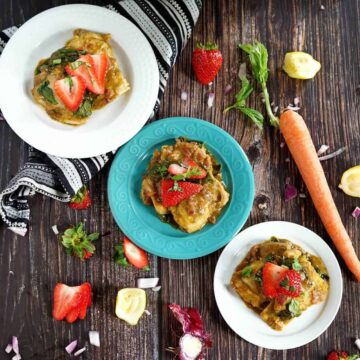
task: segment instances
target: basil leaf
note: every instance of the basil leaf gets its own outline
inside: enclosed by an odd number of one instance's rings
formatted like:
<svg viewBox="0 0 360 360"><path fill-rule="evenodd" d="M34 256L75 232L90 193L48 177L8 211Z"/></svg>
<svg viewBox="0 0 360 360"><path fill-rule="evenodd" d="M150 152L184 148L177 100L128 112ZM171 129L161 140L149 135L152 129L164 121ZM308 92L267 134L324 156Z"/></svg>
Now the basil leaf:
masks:
<svg viewBox="0 0 360 360"><path fill-rule="evenodd" d="M45 81L38 87L37 92L48 102L54 105L58 104L57 100L55 98L54 94L52 90L49 86L49 81Z"/></svg>
<svg viewBox="0 0 360 360"><path fill-rule="evenodd" d="M253 270L251 266L250 265L245 267L244 267L241 272L242 277L250 277L250 274L251 276Z"/></svg>

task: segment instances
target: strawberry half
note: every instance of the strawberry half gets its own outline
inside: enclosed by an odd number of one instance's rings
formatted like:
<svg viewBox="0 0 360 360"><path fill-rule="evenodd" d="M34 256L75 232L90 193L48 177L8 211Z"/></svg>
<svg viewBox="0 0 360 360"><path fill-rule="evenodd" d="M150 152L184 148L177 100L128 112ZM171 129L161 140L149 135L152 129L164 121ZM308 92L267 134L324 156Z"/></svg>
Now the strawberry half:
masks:
<svg viewBox="0 0 360 360"><path fill-rule="evenodd" d="M279 293L278 291L279 285L281 279L285 274L289 270L285 268L269 262L266 262L263 268L263 292L266 297L272 298L276 297Z"/></svg>
<svg viewBox="0 0 360 360"><path fill-rule="evenodd" d="M89 55L92 59L92 62L93 72L95 76L97 83L98 87L101 91L100 94L103 94L105 90L105 78L108 68L109 64L109 60L108 56L104 53L99 53L101 54Z"/></svg>
<svg viewBox="0 0 360 360"><path fill-rule="evenodd" d="M69 206L74 209L78 210L82 210L86 209L91 206L91 200L90 193L86 186L84 184L71 199Z"/></svg>
<svg viewBox="0 0 360 360"><path fill-rule="evenodd" d="M278 293L281 294L294 298L299 296L301 292L301 279L300 275L297 271L293 270L287 270L282 276L280 279L279 284Z"/></svg>
<svg viewBox="0 0 360 360"><path fill-rule="evenodd" d="M144 250L140 248L137 246L126 237L124 237L124 244L123 242L124 253L128 261L134 266L139 269L145 270L149 270L149 266L148 257Z"/></svg>
<svg viewBox="0 0 360 360"><path fill-rule="evenodd" d="M216 44L210 43L205 44L207 45L198 44L193 52L192 57L192 66L196 76L197 80L201 83L206 85L210 83L214 80L222 65L223 60L222 55Z"/></svg>
<svg viewBox="0 0 360 360"><path fill-rule="evenodd" d="M185 167L186 165L190 170L194 170L192 169L196 168L198 169L198 174L190 176L190 179L201 179L206 177L207 175L207 174L206 170L199 165L193 160L190 158L186 158L183 163L184 163Z"/></svg>
<svg viewBox="0 0 360 360"><path fill-rule="evenodd" d="M169 180L161 180L161 191L162 205L165 207L175 206L184 200L195 194L200 192L202 188L202 185L184 181L178 182L173 180L167 179Z"/></svg>
<svg viewBox="0 0 360 360"><path fill-rule="evenodd" d="M68 74L75 76L79 76L85 84L86 88L93 93L98 94L103 94L105 90L105 77L108 67L108 58L106 54L102 53L103 54L89 55L91 54L84 55L74 62L69 64L65 68Z"/></svg>
<svg viewBox="0 0 360 360"><path fill-rule="evenodd" d="M86 299L86 304L89 304L89 296L91 299L91 286L88 282L78 286L71 287L61 283L58 283L54 290L53 317L57 320L62 320L65 318L70 323L76 321L79 316ZM85 316L86 314L86 308L85 310Z"/></svg>
<svg viewBox="0 0 360 360"><path fill-rule="evenodd" d="M54 92L63 103L70 111L75 112L79 107L83 99L85 90L85 84L81 81L79 77L70 76L60 80L57 80L54 84Z"/></svg>
<svg viewBox="0 0 360 360"><path fill-rule="evenodd" d="M172 175L178 175L183 174L187 172L187 168L180 166L182 165L175 164L171 164L168 168L168 172Z"/></svg>

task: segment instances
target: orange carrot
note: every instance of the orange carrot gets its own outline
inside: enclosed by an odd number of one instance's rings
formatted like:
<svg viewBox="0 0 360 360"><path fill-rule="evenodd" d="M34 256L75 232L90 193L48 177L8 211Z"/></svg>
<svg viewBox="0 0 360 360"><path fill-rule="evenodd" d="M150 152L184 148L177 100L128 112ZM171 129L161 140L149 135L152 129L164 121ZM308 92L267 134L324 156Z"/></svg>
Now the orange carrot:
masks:
<svg viewBox="0 0 360 360"><path fill-rule="evenodd" d="M349 236L343 224L333 199L322 167L319 160L309 132L304 120L299 114L290 110L283 113L280 117L280 129L284 137L286 143L293 157L305 183L310 194L315 207L321 219L323 224L337 249L349 269L355 276L360 283L360 262L356 254Z"/></svg>

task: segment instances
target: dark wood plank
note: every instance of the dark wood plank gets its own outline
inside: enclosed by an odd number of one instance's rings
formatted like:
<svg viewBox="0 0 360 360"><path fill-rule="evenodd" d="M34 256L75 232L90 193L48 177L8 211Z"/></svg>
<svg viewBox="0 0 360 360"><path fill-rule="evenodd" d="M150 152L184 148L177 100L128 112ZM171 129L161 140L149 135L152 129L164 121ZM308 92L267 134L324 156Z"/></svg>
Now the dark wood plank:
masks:
<svg viewBox="0 0 360 360"><path fill-rule="evenodd" d="M115 294L120 287L135 285L135 279L142 274L132 269L121 269L112 260L113 244L123 237L112 218L106 196L107 168L91 184L94 205L90 210L78 213L69 210L67 206L39 196L32 200L32 226L26 238L17 237L0 225L0 277L4 289L0 295L0 346L4 346L12 334L18 334L24 359L64 359L64 345L76 338L85 343L89 329L100 330L101 349L92 348L82 357L90 359L170 359L174 357L164 349L176 345L177 337L172 328L176 325L165 306L171 301L186 306L195 306L201 310L208 328L214 336L214 347L208 354L208 359L323 359L328 350L338 347L355 353L353 342L359 321L360 289L344 269L344 298L339 314L328 330L315 341L299 349L282 352L260 349L244 341L229 329L217 310L213 295L212 278L220 251L204 258L187 261L176 261L151 257L151 275L160 275L162 288L160 293L150 294L148 307L152 314L143 318L137 327L129 327L114 316ZM158 118L179 115L203 118L220 126L231 134L245 149L253 166L256 180L256 195L253 209L246 226L269 220L288 220L305 225L320 235L333 247L317 216L309 198L284 203L283 196L285 179L288 175L300 189L303 185L294 163L285 161L289 156L288 151L280 146L281 139L278 132L268 128L262 133L255 129L237 111L224 115L222 111L231 100L231 95L223 96L223 90L228 83L238 89L237 74L239 63L245 59L237 48L238 43L258 39L266 43L269 50L271 74L269 84L272 100L281 107L287 106L298 95L301 100L302 114L308 123L316 145L328 144L334 149L347 145L348 151L342 156L323 164L342 217L359 253L359 227L349 213L359 203L336 189L342 172L347 168L360 163L360 150L359 94L356 90L360 83L359 52L359 35L360 1L323 1L326 10L320 10L321 2L313 0L301 2L293 0L229 1L205 0L202 13L191 40L180 57L172 73ZM64 323L55 322L50 318L52 290L57 280L75 284L86 280L94 285L94 305L86 320L70 326ZM51 229L52 224L74 223L86 218L89 231L112 232L111 236L101 239L95 256L89 263L81 263L65 255ZM208 89L195 82L191 69L191 52L196 41L217 40L224 55L224 65L213 86L216 95L214 107L208 110L206 103ZM24 161L26 153L25 145L10 129L6 123L0 121L0 187L4 187ZM289 50L306 50L322 62L323 69L313 81L297 81L289 79L281 71L283 56ZM75 1L37 1L11 0L0 3L0 28L20 23L46 8ZM191 95L187 102L180 101L180 93L183 88ZM252 97L251 105L262 108L260 98ZM8 359L0 350L0 359ZM102 1L86 1L100 5ZM344 263L338 256L341 266L345 269ZM258 207L266 202L266 209Z"/></svg>

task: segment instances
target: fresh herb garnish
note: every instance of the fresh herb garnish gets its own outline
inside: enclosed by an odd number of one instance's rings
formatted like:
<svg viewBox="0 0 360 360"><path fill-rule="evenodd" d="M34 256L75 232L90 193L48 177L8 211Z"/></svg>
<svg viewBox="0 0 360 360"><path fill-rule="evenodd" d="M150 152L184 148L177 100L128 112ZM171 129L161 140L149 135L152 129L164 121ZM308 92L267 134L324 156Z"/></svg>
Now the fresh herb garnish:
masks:
<svg viewBox="0 0 360 360"><path fill-rule="evenodd" d="M70 66L72 70L77 70L81 65L86 64L85 62L81 61L75 61L71 63Z"/></svg>
<svg viewBox="0 0 360 360"><path fill-rule="evenodd" d="M115 252L114 259L117 264L127 267L129 265L128 261L125 256L124 251L123 245L118 244L114 246L115 248Z"/></svg>
<svg viewBox="0 0 360 360"><path fill-rule="evenodd" d="M88 91L86 91L82 102L79 107L75 114L76 115L80 117L89 117L92 113L92 107L95 99L94 95L90 94Z"/></svg>
<svg viewBox="0 0 360 360"><path fill-rule="evenodd" d="M45 81L38 87L37 91L46 101L54 105L58 104L57 100L55 98L54 94L52 90L49 86L49 81Z"/></svg>
<svg viewBox="0 0 360 360"><path fill-rule="evenodd" d="M259 282L260 285L262 286L263 281L262 274L263 276L262 271L263 270L259 270L254 276L254 278L253 276L254 281Z"/></svg>
<svg viewBox="0 0 360 360"><path fill-rule="evenodd" d="M242 277L250 277L250 274L251 276L253 270L251 266L249 265L245 267L244 267L241 272Z"/></svg>
<svg viewBox="0 0 360 360"><path fill-rule="evenodd" d="M299 302L293 299L292 299L288 305L288 309L292 317L297 317L301 315L300 307Z"/></svg>
<svg viewBox="0 0 360 360"><path fill-rule="evenodd" d="M65 81L69 87L69 91L71 92L73 85L73 81L71 77L72 76L68 76L64 79Z"/></svg>
<svg viewBox="0 0 360 360"><path fill-rule="evenodd" d="M162 179L163 178L167 175L168 171L168 167L169 163L168 162L165 162L161 163L157 163L151 167L148 171L147 175L148 175L152 178L158 179L158 178Z"/></svg>
<svg viewBox="0 0 360 360"><path fill-rule="evenodd" d="M241 81L241 89L237 94L235 98L235 103L225 108L224 113L232 109L239 109L242 113L250 118L258 128L263 129L263 124L264 118L262 114L256 110L246 107L246 101L253 91L253 88L249 81L246 77L246 75L242 75L240 79Z"/></svg>
<svg viewBox="0 0 360 360"><path fill-rule="evenodd" d="M35 76L43 71L49 71L55 67L56 66L73 62L77 60L80 56L86 54L86 51L73 49L69 48L61 48L53 53L50 57L37 66L35 70Z"/></svg>
<svg viewBox="0 0 360 360"><path fill-rule="evenodd" d="M270 254L265 257L265 262L272 262L274 259L274 255L272 254Z"/></svg>
<svg viewBox="0 0 360 360"><path fill-rule="evenodd" d="M174 181L173 187L172 187L167 191L177 191L182 192L183 190L179 185L177 181Z"/></svg>
<svg viewBox="0 0 360 360"><path fill-rule="evenodd" d="M275 127L279 127L279 119L273 113L271 107L269 95L267 87L268 73L269 73L268 66L268 53L266 47L261 43L257 41L253 44L244 44L238 45L242 50L248 54L254 78L260 86L262 90L264 98L267 113L270 120L270 124Z"/></svg>
<svg viewBox="0 0 360 360"><path fill-rule="evenodd" d="M290 269L292 268L293 270L298 271L302 270L302 266L299 261L298 258L283 258L282 263L282 265L284 265L288 267Z"/></svg>
<svg viewBox="0 0 360 360"><path fill-rule="evenodd" d="M178 181L184 180L193 177L191 176L201 175L201 172L199 168L197 167L192 167L194 168L189 168L185 173L172 176L171 179Z"/></svg>
<svg viewBox="0 0 360 360"><path fill-rule="evenodd" d="M289 285L289 282L288 277L285 277L284 279L280 281L280 286L283 288L287 289Z"/></svg>
<svg viewBox="0 0 360 360"><path fill-rule="evenodd" d="M328 274L326 273L322 273L320 269L318 267L314 267L315 271L319 274L321 278L325 280L329 280L330 278Z"/></svg>

